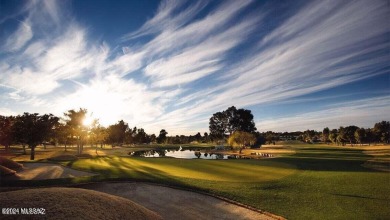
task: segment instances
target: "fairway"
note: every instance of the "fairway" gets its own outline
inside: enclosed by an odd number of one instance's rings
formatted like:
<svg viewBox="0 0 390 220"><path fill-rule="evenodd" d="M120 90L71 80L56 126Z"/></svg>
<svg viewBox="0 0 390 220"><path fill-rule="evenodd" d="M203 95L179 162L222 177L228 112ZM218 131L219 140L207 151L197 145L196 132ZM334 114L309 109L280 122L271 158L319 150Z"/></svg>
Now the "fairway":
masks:
<svg viewBox="0 0 390 220"><path fill-rule="evenodd" d="M141 181L149 181L200 190L221 196L292 219L384 219L390 215L388 207L390 200L390 173L366 168L361 165L371 157L358 148L344 147L345 148L325 145L292 145L297 154L276 158L271 158L259 160L209 160L195 159L191 160L168 158L139 158L108 156L89 159L81 159L67 165L70 167L100 173L100 180L113 179L125 179Z"/></svg>
<svg viewBox="0 0 390 220"><path fill-rule="evenodd" d="M185 178L212 181L235 182L265 182L280 179L296 172L294 167L285 163L262 160L211 160L193 159L153 158L139 158L117 157L101 157L99 158L79 160L72 164L72 168L81 169L87 169L102 173L107 178L128 178L151 179L162 179L171 178L176 179Z"/></svg>

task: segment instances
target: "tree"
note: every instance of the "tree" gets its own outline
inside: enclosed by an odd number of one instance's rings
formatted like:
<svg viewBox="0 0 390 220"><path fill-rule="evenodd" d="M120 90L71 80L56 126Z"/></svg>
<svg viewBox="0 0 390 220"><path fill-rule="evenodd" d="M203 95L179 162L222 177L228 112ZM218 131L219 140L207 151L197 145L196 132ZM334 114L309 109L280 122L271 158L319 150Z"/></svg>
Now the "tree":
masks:
<svg viewBox="0 0 390 220"><path fill-rule="evenodd" d="M368 143L369 147L370 146L372 142L373 142L375 138L374 136L375 136L373 131L371 130L374 130L369 128L365 130L365 136L366 136L365 138Z"/></svg>
<svg viewBox="0 0 390 220"><path fill-rule="evenodd" d="M269 144L270 144L274 143L275 139L274 135L272 131L267 131L265 135L265 138L268 143Z"/></svg>
<svg viewBox="0 0 390 220"><path fill-rule="evenodd" d="M126 133L129 129L129 127L127 123L126 124L123 120L119 120L118 123L109 126L108 130L109 134L109 139L112 144L116 144L121 145L124 143L126 135Z"/></svg>
<svg viewBox="0 0 390 220"><path fill-rule="evenodd" d="M155 134L151 134L150 137L150 142L155 143L157 139L156 135ZM166 139L166 141L167 141L167 140Z"/></svg>
<svg viewBox="0 0 390 220"><path fill-rule="evenodd" d="M376 123L374 126L373 131L378 140L384 143L388 144L390 141L390 122L388 121L383 121Z"/></svg>
<svg viewBox="0 0 390 220"><path fill-rule="evenodd" d="M87 134L87 129L83 124L87 114L87 110L85 109L80 108L79 111L71 110L70 110L66 113L64 113L65 117L67 117L66 122L66 124L68 127L69 136L73 139L74 138L76 139L77 143L78 154L81 154L83 150L83 145L84 139Z"/></svg>
<svg viewBox="0 0 390 220"><path fill-rule="evenodd" d="M54 131L59 124L59 118L54 116L51 114L40 115L36 113L35 114L25 113L22 115L16 117L15 126L18 129L19 135L16 137L20 138L19 142L23 142L29 146L31 149L30 161L35 159L35 148L44 141L48 140L54 136Z"/></svg>
<svg viewBox="0 0 390 220"><path fill-rule="evenodd" d="M204 143L208 143L210 140L209 136L207 132L204 132Z"/></svg>
<svg viewBox="0 0 390 220"><path fill-rule="evenodd" d="M198 143L201 142L202 137L199 131L194 137L195 139Z"/></svg>
<svg viewBox="0 0 390 220"><path fill-rule="evenodd" d="M329 137L330 131L328 127L327 127L323 129L322 136L322 141L327 144L328 144L329 140Z"/></svg>
<svg viewBox="0 0 390 220"><path fill-rule="evenodd" d="M255 132L257 130L255 126L254 119L254 117L250 110L243 109L239 109L234 112L234 109L236 108L233 106L230 108L234 108L232 111L233 111L233 116L230 120L230 122L229 124L231 125L230 132L231 133L235 131L242 131L246 132L251 133Z"/></svg>
<svg viewBox="0 0 390 220"><path fill-rule="evenodd" d="M157 143L162 144L160 143L165 143L167 138L166 137L168 133L165 129L162 129L159 134L159 135L156 140L157 140Z"/></svg>
<svg viewBox="0 0 390 220"><path fill-rule="evenodd" d="M13 133L13 125L15 121L15 118L12 116L1 116L0 114L0 145L6 146L5 147L5 149L8 150L14 140Z"/></svg>
<svg viewBox="0 0 390 220"><path fill-rule="evenodd" d="M332 129L330 132L329 136L329 140L334 144L338 143L337 140L338 133L337 129Z"/></svg>
<svg viewBox="0 0 390 220"><path fill-rule="evenodd" d="M96 128L97 138L96 140L99 145L100 143L100 147L103 148L103 146L106 142L109 136L109 134L108 129L102 126L99 126Z"/></svg>
<svg viewBox="0 0 390 220"><path fill-rule="evenodd" d="M139 128L141 129L137 129L137 133L135 137L136 142L139 143L146 143L150 142L150 139L146 133L143 128Z"/></svg>
<svg viewBox="0 0 390 220"><path fill-rule="evenodd" d="M306 132L305 130L303 134L304 136L304 141L307 142L313 143L315 139L316 133L316 131L312 130L306 130Z"/></svg>
<svg viewBox="0 0 390 220"><path fill-rule="evenodd" d="M55 132L56 132L56 137L57 141L61 144L64 144L64 151L67 151L67 146L68 142L71 137L69 136L70 132L69 129L70 129L68 125L64 124L59 124Z"/></svg>
<svg viewBox="0 0 390 220"><path fill-rule="evenodd" d="M345 144L346 139L345 128L341 126L338 131L338 134L336 140L337 138L337 145L341 144L343 147Z"/></svg>
<svg viewBox="0 0 390 220"><path fill-rule="evenodd" d="M353 126L349 126L345 127L345 138L351 145L352 147L355 139L355 132L358 128L357 126L351 125Z"/></svg>
<svg viewBox="0 0 390 220"><path fill-rule="evenodd" d="M366 134L366 130L364 128L360 128L356 130L354 135L355 137L356 142L360 144L361 146L364 140L365 142Z"/></svg>
<svg viewBox="0 0 390 220"><path fill-rule="evenodd" d="M260 148L262 145L266 143L266 139L264 135L265 134L259 133L261 132L257 132L255 133L256 141L254 145L254 147Z"/></svg>
<svg viewBox="0 0 390 220"><path fill-rule="evenodd" d="M214 113L209 122L209 128L211 136L215 137L216 138L224 138L224 137L227 132L228 123L228 119L224 113L222 112L216 112L218 113Z"/></svg>
<svg viewBox="0 0 390 220"><path fill-rule="evenodd" d="M210 134L215 137L219 138L223 138L227 135L231 135L236 131L242 131L246 132L251 133L255 132L257 130L255 126L254 119L253 115L250 110L242 109L237 109L233 105L226 110L222 112L218 112L214 113L210 119L209 124Z"/></svg>
<svg viewBox="0 0 390 220"><path fill-rule="evenodd" d="M228 140L228 144L234 148L238 148L239 149L239 153L241 154L242 150L245 146L253 145L256 141L256 139L255 135L247 132L241 131L236 131L232 134L231 134Z"/></svg>

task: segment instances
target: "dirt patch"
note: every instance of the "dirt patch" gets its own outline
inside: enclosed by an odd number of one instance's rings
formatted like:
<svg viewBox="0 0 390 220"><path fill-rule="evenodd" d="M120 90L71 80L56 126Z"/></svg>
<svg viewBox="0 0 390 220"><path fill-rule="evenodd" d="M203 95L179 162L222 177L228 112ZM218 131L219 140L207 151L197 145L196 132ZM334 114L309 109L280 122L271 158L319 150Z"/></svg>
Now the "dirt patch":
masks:
<svg viewBox="0 0 390 220"><path fill-rule="evenodd" d="M82 185L83 188L95 190L130 199L135 202L159 214L165 219L225 219L229 220L242 219L275 219L270 216L242 207L211 196L188 191L175 189L161 186L142 183L95 183L93 184Z"/></svg>
<svg viewBox="0 0 390 220"><path fill-rule="evenodd" d="M12 176L6 176L7 180L38 180L49 179L66 178L70 178L86 176L92 176L97 174L81 171L76 170L56 164L46 163L23 163L23 170L17 171L16 175Z"/></svg>
<svg viewBox="0 0 390 220"><path fill-rule="evenodd" d="M18 212L22 212L21 208L36 208L35 212L40 214L26 216L22 214L16 215L8 215L0 214L1 219L15 219L15 217L34 218L43 217L46 219L124 219L147 220L162 219L159 215L129 200L124 198L90 190L73 188L62 188L52 187L54 188L30 189L20 190L0 193L0 204L1 208L17 208Z"/></svg>

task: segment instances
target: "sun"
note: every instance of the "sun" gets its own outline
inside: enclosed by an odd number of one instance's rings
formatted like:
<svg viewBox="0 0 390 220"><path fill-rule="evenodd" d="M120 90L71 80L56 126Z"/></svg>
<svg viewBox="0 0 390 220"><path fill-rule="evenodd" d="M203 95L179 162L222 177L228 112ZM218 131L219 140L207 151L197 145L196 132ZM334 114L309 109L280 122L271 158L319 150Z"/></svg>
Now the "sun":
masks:
<svg viewBox="0 0 390 220"><path fill-rule="evenodd" d="M94 119L91 115L87 115L83 121L83 125L87 127L91 126L94 121Z"/></svg>

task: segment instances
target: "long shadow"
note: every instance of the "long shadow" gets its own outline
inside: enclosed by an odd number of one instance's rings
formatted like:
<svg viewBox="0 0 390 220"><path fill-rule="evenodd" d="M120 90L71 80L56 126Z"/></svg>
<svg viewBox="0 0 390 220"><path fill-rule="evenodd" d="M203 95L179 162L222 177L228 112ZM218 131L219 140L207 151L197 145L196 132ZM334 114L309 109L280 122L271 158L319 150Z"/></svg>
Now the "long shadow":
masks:
<svg viewBox="0 0 390 220"><path fill-rule="evenodd" d="M386 201L390 201L390 199L374 198L375 197L361 196L357 195L343 194L331 193L331 195L346 197L354 198L367 199L377 200Z"/></svg>
<svg viewBox="0 0 390 220"><path fill-rule="evenodd" d="M125 160L120 157L114 159L108 158L100 158L96 159L108 164L110 168L106 169L102 168L95 168L91 167L91 171L101 174L99 180L103 181L107 180L122 181L140 181L157 183L176 186L185 186L186 184L173 177L167 173L157 169L151 167L145 166L138 164L135 166L130 165L132 164L127 164Z"/></svg>
<svg viewBox="0 0 390 220"><path fill-rule="evenodd" d="M296 154L284 157L278 158L274 158L273 160L295 165L298 169L302 170L325 171L341 171L372 172L372 170L361 166L365 162L372 157L363 153L361 150L356 149L335 149L323 148L325 149L317 148L303 148L298 150Z"/></svg>

